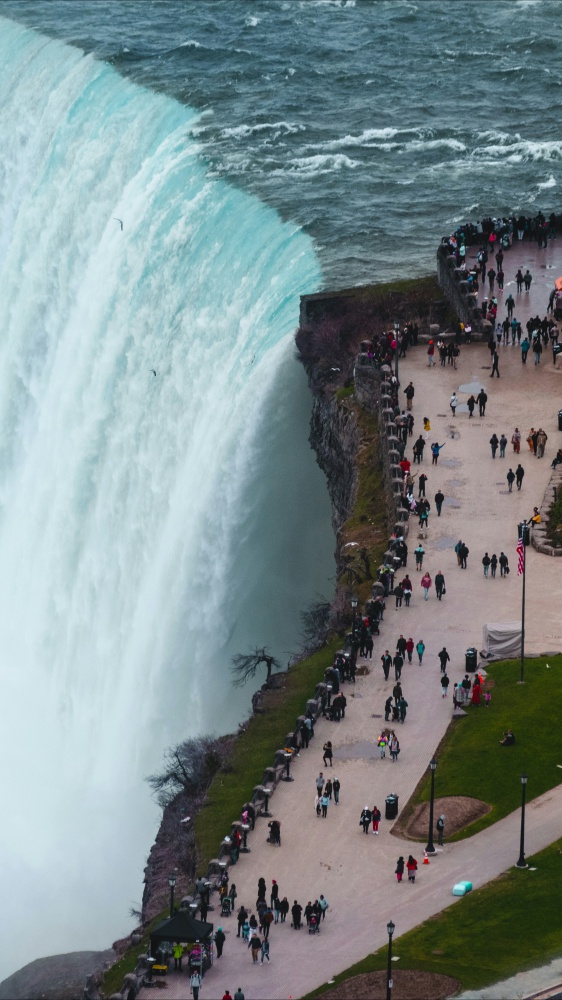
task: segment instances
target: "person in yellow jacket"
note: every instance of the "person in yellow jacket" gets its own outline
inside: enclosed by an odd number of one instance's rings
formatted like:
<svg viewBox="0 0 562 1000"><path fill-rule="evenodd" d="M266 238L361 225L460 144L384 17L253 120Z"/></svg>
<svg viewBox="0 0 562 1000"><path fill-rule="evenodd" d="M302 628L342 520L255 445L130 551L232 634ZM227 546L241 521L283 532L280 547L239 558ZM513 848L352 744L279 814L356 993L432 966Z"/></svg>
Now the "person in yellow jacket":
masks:
<svg viewBox="0 0 562 1000"><path fill-rule="evenodd" d="M183 944L182 946L179 942L174 945L173 950L173 954L175 966L175 970L182 971L182 959L184 951Z"/></svg>

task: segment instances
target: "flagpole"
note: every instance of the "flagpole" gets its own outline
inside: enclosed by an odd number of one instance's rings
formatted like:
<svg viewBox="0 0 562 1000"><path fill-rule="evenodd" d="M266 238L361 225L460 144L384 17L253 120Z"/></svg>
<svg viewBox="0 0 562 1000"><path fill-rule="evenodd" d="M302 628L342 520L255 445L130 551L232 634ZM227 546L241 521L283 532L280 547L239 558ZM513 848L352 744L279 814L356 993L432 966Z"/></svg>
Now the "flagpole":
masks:
<svg viewBox="0 0 562 1000"><path fill-rule="evenodd" d="M520 679L520 683L524 684L524 654L525 632L525 602L526 562L526 551L525 540L523 537L522 554L522 563L523 567L522 578L522 621L521 644L521 658Z"/></svg>

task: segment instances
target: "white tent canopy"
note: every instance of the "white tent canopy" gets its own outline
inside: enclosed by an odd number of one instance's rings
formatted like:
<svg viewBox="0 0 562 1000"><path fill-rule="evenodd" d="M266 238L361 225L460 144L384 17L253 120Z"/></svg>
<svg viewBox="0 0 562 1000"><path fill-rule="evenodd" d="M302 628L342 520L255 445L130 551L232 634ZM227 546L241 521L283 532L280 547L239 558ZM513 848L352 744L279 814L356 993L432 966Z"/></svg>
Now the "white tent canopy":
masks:
<svg viewBox="0 0 562 1000"><path fill-rule="evenodd" d="M513 658L520 655L521 649L522 626L520 621L488 624L483 627L483 651L494 658L501 659Z"/></svg>

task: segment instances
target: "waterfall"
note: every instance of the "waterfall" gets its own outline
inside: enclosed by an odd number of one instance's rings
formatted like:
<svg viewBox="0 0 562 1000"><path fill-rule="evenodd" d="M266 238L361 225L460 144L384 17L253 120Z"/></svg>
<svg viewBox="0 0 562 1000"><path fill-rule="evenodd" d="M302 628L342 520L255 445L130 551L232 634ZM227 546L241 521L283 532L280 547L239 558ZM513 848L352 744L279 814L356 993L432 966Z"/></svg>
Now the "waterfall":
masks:
<svg viewBox="0 0 562 1000"><path fill-rule="evenodd" d="M234 642L288 642L285 611L293 612L293 630L299 602L329 570L326 558L313 572L295 552L291 570L281 553L298 537L298 549L328 524L328 506L311 516L321 486L309 486L305 392L291 352L299 295L320 285L319 265L308 237L257 200L207 176L204 153L191 132L199 117L194 110L122 79L112 68L77 49L0 18L0 608L3 907L3 975L40 954L106 946L126 931L127 908L142 895L142 869L158 817L143 777L157 767L163 747L195 732L228 732L247 712L251 690L233 692L227 667ZM270 610L259 594L276 595L274 556L279 558L280 605ZM298 442L286 431L292 408L303 424Z"/></svg>

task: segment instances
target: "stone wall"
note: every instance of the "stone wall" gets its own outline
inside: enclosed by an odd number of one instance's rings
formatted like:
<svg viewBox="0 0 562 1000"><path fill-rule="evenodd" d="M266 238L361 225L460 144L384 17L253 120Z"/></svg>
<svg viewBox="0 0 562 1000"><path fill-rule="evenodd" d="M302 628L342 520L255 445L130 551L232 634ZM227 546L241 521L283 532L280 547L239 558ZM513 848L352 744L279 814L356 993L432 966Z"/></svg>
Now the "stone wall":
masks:
<svg viewBox="0 0 562 1000"><path fill-rule="evenodd" d="M456 262L447 243L443 242L439 247L437 253L437 278L446 298L463 323L471 326L473 339L480 339L485 331L481 311L478 307L478 295L468 291L468 283L464 277L465 272L456 266Z"/></svg>

